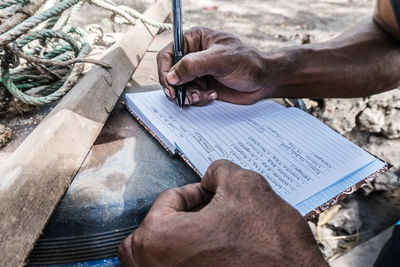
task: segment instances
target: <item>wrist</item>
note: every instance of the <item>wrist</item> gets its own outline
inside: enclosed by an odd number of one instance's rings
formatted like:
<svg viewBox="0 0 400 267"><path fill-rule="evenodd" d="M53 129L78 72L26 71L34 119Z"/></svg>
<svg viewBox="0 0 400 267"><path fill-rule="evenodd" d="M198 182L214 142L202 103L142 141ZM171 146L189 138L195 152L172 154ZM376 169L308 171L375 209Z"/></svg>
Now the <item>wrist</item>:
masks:
<svg viewBox="0 0 400 267"><path fill-rule="evenodd" d="M296 53L293 53L293 50L285 49L282 49L274 51L270 51L263 54L263 69L262 82L263 94L264 98L275 98L282 97L282 90L287 84L293 71L294 66L293 62L295 62L297 57Z"/></svg>
<svg viewBox="0 0 400 267"><path fill-rule="evenodd" d="M320 72L314 68L322 68L322 62L316 62L315 58L319 58L321 48L319 44L317 45L309 45L298 47L291 47L265 53L263 54L264 62L263 85L263 94L264 98L280 98L285 97L296 98L305 97L309 94L308 91L312 85L316 74Z"/></svg>

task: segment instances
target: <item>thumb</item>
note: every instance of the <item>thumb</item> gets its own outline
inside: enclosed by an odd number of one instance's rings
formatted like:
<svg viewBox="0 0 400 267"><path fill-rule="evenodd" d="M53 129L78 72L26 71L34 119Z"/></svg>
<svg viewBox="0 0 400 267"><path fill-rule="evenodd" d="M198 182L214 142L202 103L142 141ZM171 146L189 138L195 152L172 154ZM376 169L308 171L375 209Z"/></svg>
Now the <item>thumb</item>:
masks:
<svg viewBox="0 0 400 267"><path fill-rule="evenodd" d="M177 63L173 66L169 72L166 77L169 84L174 85L184 84L206 75L214 75L217 71L216 66L213 62L217 60L212 54L211 49L201 51L187 54Z"/></svg>
<svg viewBox="0 0 400 267"><path fill-rule="evenodd" d="M208 203L212 199L212 194L203 188L200 183L191 184L176 188L169 189L164 191L159 195L150 209L149 214L165 214L177 212L191 211L198 207Z"/></svg>

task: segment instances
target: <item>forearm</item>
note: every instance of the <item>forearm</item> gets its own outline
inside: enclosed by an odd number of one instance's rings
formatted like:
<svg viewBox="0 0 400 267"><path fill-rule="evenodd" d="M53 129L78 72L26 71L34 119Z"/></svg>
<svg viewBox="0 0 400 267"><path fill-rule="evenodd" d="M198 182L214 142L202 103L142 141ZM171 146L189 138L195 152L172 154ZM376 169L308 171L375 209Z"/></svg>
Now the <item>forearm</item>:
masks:
<svg viewBox="0 0 400 267"><path fill-rule="evenodd" d="M266 86L265 97L285 97L298 98L302 97L313 98L338 97L360 97L378 93L395 88L400 82L400 42L386 32L371 19L369 19L330 41L322 43L306 45L300 47L283 49L265 54L266 60L266 68L274 75L265 81Z"/></svg>

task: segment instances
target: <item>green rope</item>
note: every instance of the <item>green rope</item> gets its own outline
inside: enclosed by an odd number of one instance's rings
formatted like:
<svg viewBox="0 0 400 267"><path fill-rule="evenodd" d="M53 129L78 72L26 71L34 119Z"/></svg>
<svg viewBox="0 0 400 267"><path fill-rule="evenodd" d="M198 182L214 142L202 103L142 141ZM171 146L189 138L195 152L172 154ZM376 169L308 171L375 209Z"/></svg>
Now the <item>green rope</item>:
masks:
<svg viewBox="0 0 400 267"><path fill-rule="evenodd" d="M26 0L2 0L4 1L0 1L0 9L4 9L14 5L19 5L24 6L30 2Z"/></svg>
<svg viewBox="0 0 400 267"><path fill-rule="evenodd" d="M3 81L4 86L6 87L11 94L23 102L28 104L37 105L41 105L48 104L57 100L65 94L70 88L69 80L76 79L80 72L77 68L81 67L82 63L75 65L70 74L67 78L63 78L62 83L58 81L57 85L62 85L57 89L48 95L44 96L35 96L29 95L19 90L12 80L8 66L3 63L1 74ZM77 58L83 58L87 56L91 49L90 45L85 44L79 54ZM55 89L54 86L51 86L47 89Z"/></svg>
<svg viewBox="0 0 400 267"><path fill-rule="evenodd" d="M67 34L65 33L66 32L49 30L45 29L47 30L41 30L25 36L25 37L17 42L17 48L21 49L28 44L33 41L40 39L44 39L48 40L50 38L54 38L61 39L67 42L73 50L77 56L78 53L79 55L80 48L76 41Z"/></svg>
<svg viewBox="0 0 400 267"><path fill-rule="evenodd" d="M7 90L16 98L25 103L33 105L42 105L50 103L57 100L65 94L74 84L78 79L80 74L83 69L83 63L78 63L72 67L59 67L40 63L40 57L47 60L66 61L73 58L85 58L91 50L90 46L87 42L85 36L85 32L77 28L71 27L63 26L61 30L53 30L54 27L63 12L75 4L80 3L75 9L75 13L81 6L80 0L62 0L52 7L40 13L29 18L4 34L0 35L0 48L1 67L0 90ZM13 40L14 48L30 56L34 56L32 59L38 58L38 60L28 61L25 67L13 70L11 69L19 64L19 59L12 55L10 51L6 50L1 50L2 46L10 44ZM0 10L16 5L23 5L30 4L25 0L1 0L0 5ZM27 34L21 35L35 27L40 23L46 21L44 29L37 31L31 31ZM28 91L38 87L33 95ZM68 20L72 15L72 11L64 24L66 24Z"/></svg>

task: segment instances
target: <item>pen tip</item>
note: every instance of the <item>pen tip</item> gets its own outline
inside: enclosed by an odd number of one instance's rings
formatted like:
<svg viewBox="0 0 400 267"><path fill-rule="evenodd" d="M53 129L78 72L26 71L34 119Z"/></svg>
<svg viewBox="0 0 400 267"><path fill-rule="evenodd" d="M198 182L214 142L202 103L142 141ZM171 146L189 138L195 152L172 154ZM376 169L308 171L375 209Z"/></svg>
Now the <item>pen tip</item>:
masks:
<svg viewBox="0 0 400 267"><path fill-rule="evenodd" d="M185 101L185 97L184 93L182 89L180 89L179 91L178 89L177 95L177 99L178 105L181 111L183 110L184 102Z"/></svg>

